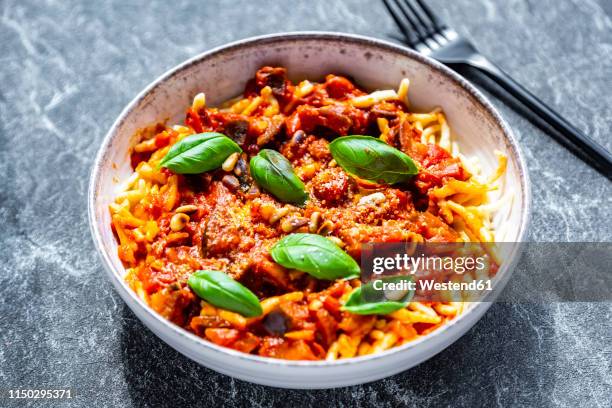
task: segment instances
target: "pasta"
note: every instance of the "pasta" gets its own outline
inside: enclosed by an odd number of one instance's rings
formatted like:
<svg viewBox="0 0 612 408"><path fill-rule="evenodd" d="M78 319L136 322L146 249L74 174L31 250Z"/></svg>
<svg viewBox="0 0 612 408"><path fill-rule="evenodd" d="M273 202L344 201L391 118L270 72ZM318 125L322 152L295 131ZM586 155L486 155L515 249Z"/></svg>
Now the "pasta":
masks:
<svg viewBox="0 0 612 408"><path fill-rule="evenodd" d="M126 280L134 291L159 314L195 334L222 346L267 357L302 360L333 360L377 353L409 342L427 334L461 314L465 307L460 298L443 302L409 302L406 307L385 315L357 315L342 309L344 304L360 283L359 279L321 281L300 270L287 269L274 261L267 251L282 237L297 232L324 235L357 260L363 242L494 242L496 237L490 217L512 197L490 202L506 169L506 156L496 151L499 167L489 178L480 174L477 164L462 154L444 114L439 108L429 112L408 111L409 79L403 79L396 90L362 91L347 78L329 74L321 84L308 81L293 84L282 67L262 67L247 85L244 94L216 107L207 106L205 93L198 93L187 111L185 123L172 126L158 123L140 131L131 155L134 174L122 183L110 210L113 229L118 240L118 253L127 270ZM418 174L404 186L386 186L350 175L330 156L329 140L349 134L368 134L409 155L418 164ZM199 174L178 174L160 165L173 146L191 135L218 131L235 141L243 151L230 154L217 169ZM291 164L310 198L304 206L285 203L263 189L252 179L247 161L265 147L278 150ZM215 305L197 296L187 283L196 270L221 270L256 294L262 312L253 318Z"/></svg>

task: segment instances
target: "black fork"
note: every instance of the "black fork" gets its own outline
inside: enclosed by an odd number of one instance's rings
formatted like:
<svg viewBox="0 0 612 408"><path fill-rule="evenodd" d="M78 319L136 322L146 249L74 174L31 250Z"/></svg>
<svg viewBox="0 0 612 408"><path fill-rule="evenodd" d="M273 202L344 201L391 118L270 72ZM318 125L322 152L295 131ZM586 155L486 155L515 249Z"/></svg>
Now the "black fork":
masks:
<svg viewBox="0 0 612 408"><path fill-rule="evenodd" d="M433 58L451 67L459 65L466 65L478 69L518 100L534 114L558 132L564 139L565 144L570 143L569 147L577 147L590 162L609 179L612 179L612 155L607 150L574 126L549 107L529 91L514 80L500 68L479 52L474 45L442 22L427 5L424 0L383 0L386 7L406 38L406 43L420 53Z"/></svg>

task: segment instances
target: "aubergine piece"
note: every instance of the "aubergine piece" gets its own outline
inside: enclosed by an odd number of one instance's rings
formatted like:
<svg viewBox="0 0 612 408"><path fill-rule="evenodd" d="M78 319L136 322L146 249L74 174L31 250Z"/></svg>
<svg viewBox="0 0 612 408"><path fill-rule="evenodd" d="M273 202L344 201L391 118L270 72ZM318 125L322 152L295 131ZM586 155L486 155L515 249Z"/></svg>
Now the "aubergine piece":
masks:
<svg viewBox="0 0 612 408"><path fill-rule="evenodd" d="M225 126L224 129L225 134L240 146L244 149L247 141L248 134L249 124L248 120L242 119L237 119L228 122Z"/></svg>

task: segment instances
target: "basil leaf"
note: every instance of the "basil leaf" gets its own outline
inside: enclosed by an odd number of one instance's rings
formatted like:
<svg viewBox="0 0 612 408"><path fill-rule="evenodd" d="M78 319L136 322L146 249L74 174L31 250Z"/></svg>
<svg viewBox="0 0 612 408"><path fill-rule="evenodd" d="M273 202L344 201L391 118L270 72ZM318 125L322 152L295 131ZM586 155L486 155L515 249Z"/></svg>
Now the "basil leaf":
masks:
<svg viewBox="0 0 612 408"><path fill-rule="evenodd" d="M263 312L257 296L247 288L233 279L224 272L208 270L200 270L195 273L188 279L188 283L191 288L198 296L211 304L220 308L236 312L246 317L253 317L261 315Z"/></svg>
<svg viewBox="0 0 612 408"><path fill-rule="evenodd" d="M211 132L207 132L188 136L175 144L171 148L159 164L160 167L165 167L179 174L200 174L220 167L227 157L236 152L242 152L241 148L232 140L223 134Z"/></svg>
<svg viewBox="0 0 612 408"><path fill-rule="evenodd" d="M296 233L287 236L280 240L271 248L270 253L275 262L287 268L299 270L305 272L318 279L327 280L333 280L341 278L350 279L360 276L360 268L356 261L349 255L328 239L316 234Z"/></svg>
<svg viewBox="0 0 612 408"><path fill-rule="evenodd" d="M396 283L412 281L412 276L394 276L390 277L385 277L374 280L360 286L353 291L341 309L355 314L365 315L378 314L388 314L405 307L413 297L415 291L409 290L402 296L401 291L399 294L402 298L395 300L388 300L386 296L397 295L397 293L391 294L380 289L380 283L374 286L376 281L381 281L384 283Z"/></svg>
<svg viewBox="0 0 612 408"><path fill-rule="evenodd" d="M408 155L378 139L370 136L353 135L337 138L329 144L330 152L338 164L348 173L363 179L380 183L392 184L408 180L419 172L415 163Z"/></svg>
<svg viewBox="0 0 612 408"><path fill-rule="evenodd" d="M250 159L250 169L251 175L259 185L269 192L281 201L301 205L305 203L308 197L304 184L294 172L290 163L281 153L268 149L263 149L255 156Z"/></svg>

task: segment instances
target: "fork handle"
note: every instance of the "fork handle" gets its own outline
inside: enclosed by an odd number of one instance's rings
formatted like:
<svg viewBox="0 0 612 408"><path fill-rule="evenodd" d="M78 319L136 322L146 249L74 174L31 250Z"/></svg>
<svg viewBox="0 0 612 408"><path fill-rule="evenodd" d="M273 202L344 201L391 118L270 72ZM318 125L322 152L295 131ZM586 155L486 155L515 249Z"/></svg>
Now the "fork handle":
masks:
<svg viewBox="0 0 612 408"><path fill-rule="evenodd" d="M548 124L559 132L566 139L582 150L602 171L605 176L610 179L612 176L612 155L602 146L574 126L521 85L512 78L499 67L483 56L479 55L478 57L471 60L470 65L479 69L507 91Z"/></svg>

